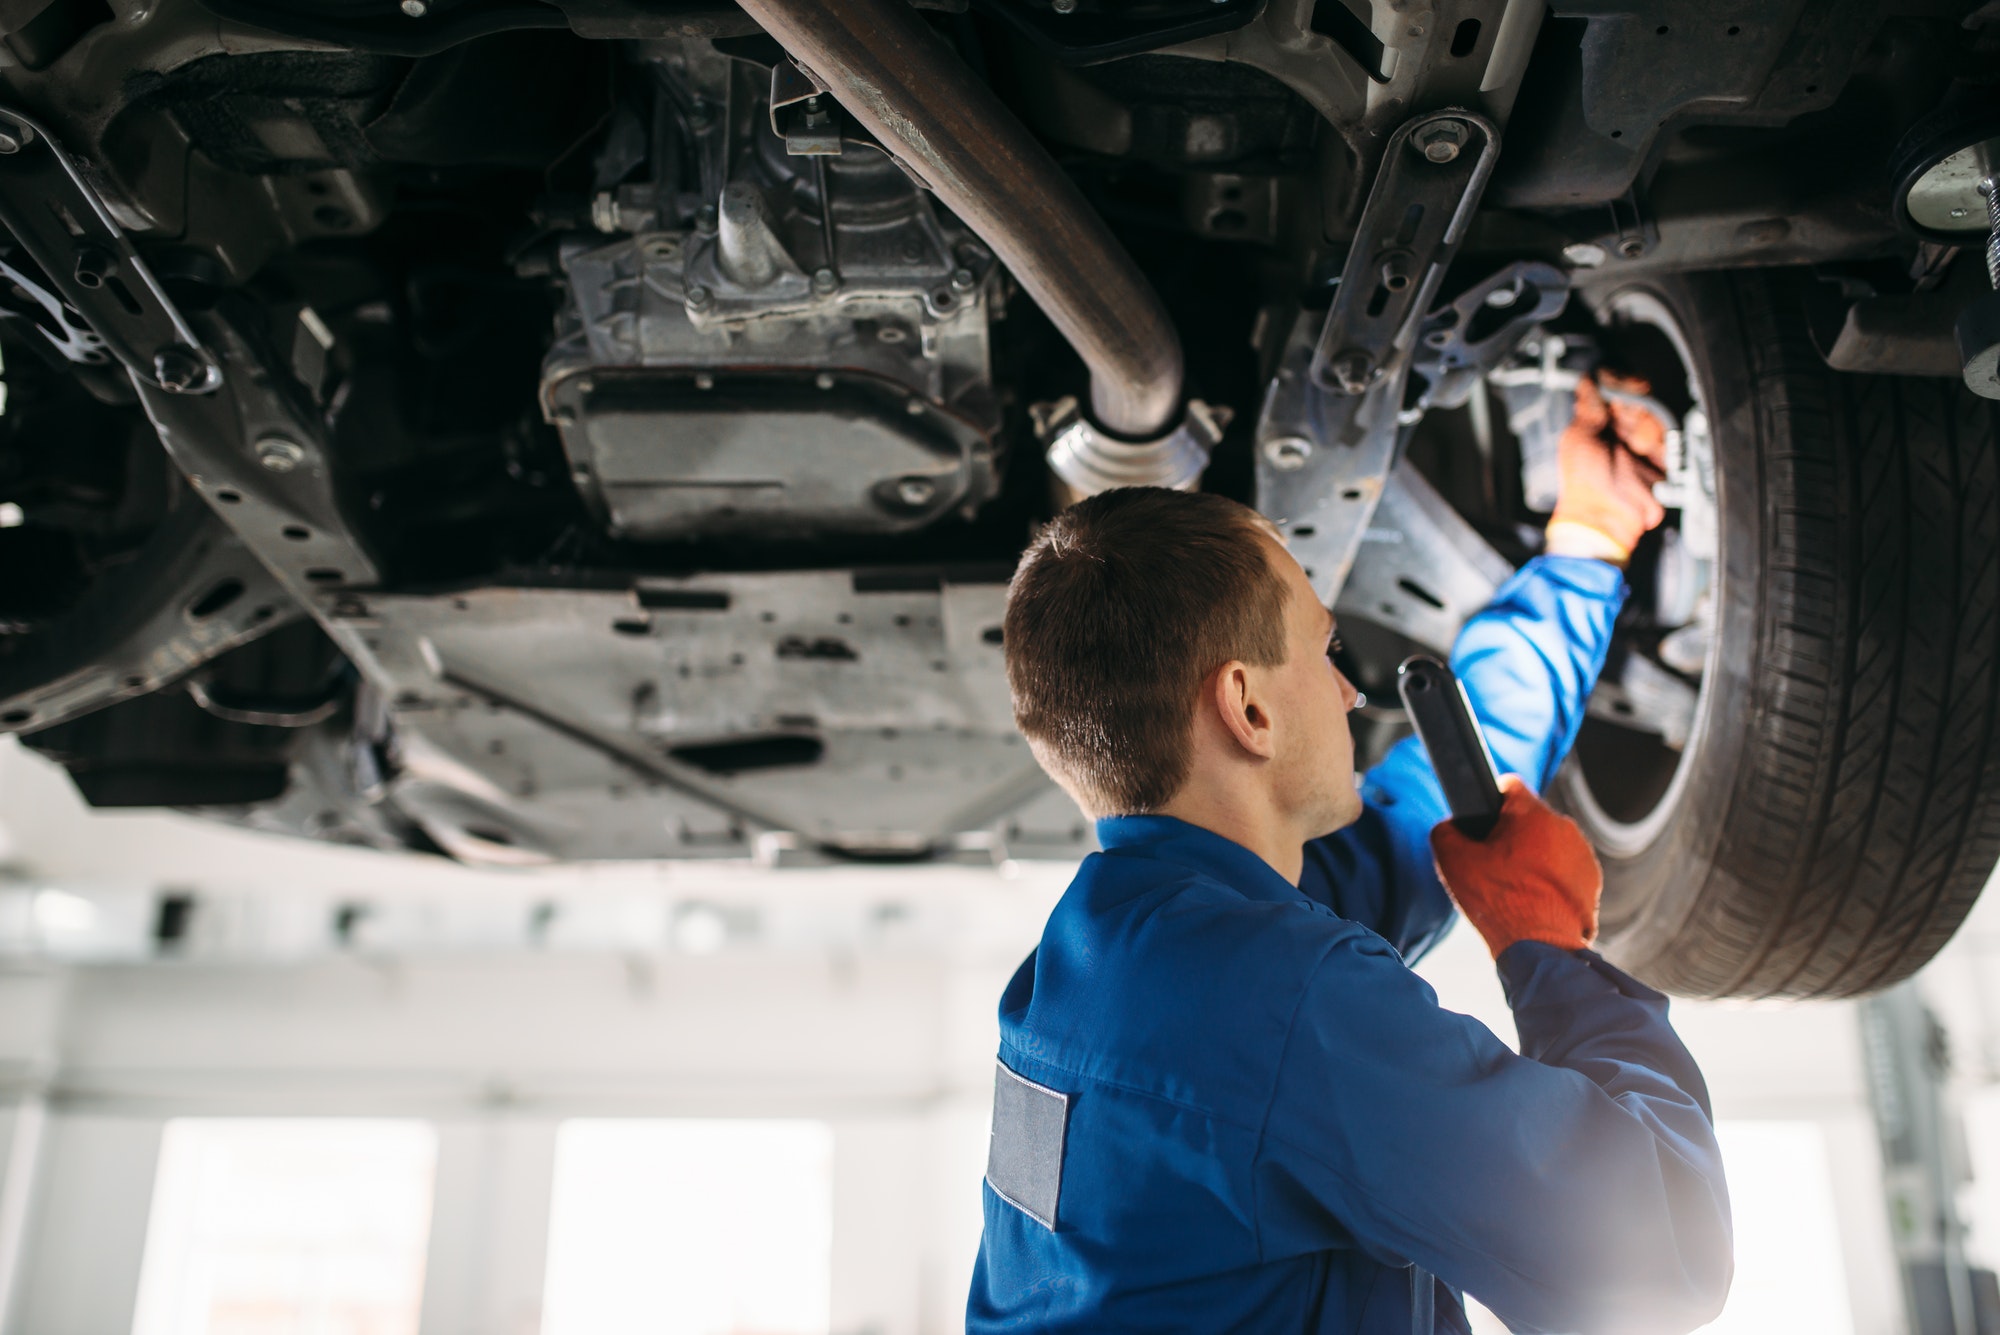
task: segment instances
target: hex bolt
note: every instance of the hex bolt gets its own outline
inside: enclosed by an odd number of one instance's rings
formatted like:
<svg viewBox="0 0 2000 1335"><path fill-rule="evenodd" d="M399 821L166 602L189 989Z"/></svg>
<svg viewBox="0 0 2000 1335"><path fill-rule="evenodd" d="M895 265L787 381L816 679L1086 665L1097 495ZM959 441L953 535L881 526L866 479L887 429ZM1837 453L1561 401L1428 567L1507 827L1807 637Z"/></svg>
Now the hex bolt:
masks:
<svg viewBox="0 0 2000 1335"><path fill-rule="evenodd" d="M95 246L85 246L78 249L75 261L74 275L78 284L90 290L98 290L117 270L117 260L115 256Z"/></svg>
<svg viewBox="0 0 2000 1335"><path fill-rule="evenodd" d="M289 473L301 466L306 460L306 452L300 444L280 436L271 436L260 440L255 447L255 454L258 462L267 471L279 474Z"/></svg>
<svg viewBox="0 0 2000 1335"><path fill-rule="evenodd" d="M1077 0L1051 0L1051 7L1057 14L1068 14L1074 12L1077 7Z"/></svg>
<svg viewBox="0 0 2000 1335"><path fill-rule="evenodd" d="M1425 158L1432 163L1441 165L1450 163L1458 157L1467 137L1464 124L1453 120L1445 120L1424 128L1418 135L1421 150Z"/></svg>
<svg viewBox="0 0 2000 1335"><path fill-rule="evenodd" d="M950 280L951 286L960 291L969 291L976 285L976 276L970 268L961 266L953 270Z"/></svg>
<svg viewBox="0 0 2000 1335"><path fill-rule="evenodd" d="M814 293L822 296L831 295L839 286L839 277L831 267L820 267L813 272L811 282Z"/></svg>
<svg viewBox="0 0 2000 1335"><path fill-rule="evenodd" d="M400 8L402 13L411 18L423 18L428 12L428 5L425 0L401 0Z"/></svg>
<svg viewBox="0 0 2000 1335"><path fill-rule="evenodd" d="M836 382L835 376L831 372L821 371L815 377L815 386L823 391L834 389Z"/></svg>
<svg viewBox="0 0 2000 1335"><path fill-rule="evenodd" d="M1267 440L1262 447L1266 459L1275 470L1287 472L1298 471L1304 467L1313 452L1313 444L1304 437L1296 435L1282 435Z"/></svg>
<svg viewBox="0 0 2000 1335"><path fill-rule="evenodd" d="M1329 371L1335 387L1341 392L1348 395L1358 395L1367 391L1372 379L1372 361L1366 352L1355 350L1344 353L1332 361Z"/></svg>
<svg viewBox="0 0 2000 1335"><path fill-rule="evenodd" d="M700 285L693 285L686 290L686 303L691 310L700 311L705 310L712 304L713 295L709 289Z"/></svg>
<svg viewBox="0 0 2000 1335"><path fill-rule="evenodd" d="M25 126L0 123L0 155L10 155L16 153L33 141L34 135L32 130Z"/></svg>
<svg viewBox="0 0 2000 1335"><path fill-rule="evenodd" d="M157 384L167 392L181 394L205 393L220 384L221 376L217 368L191 349L177 345L159 350L154 359L154 377Z"/></svg>
<svg viewBox="0 0 2000 1335"><path fill-rule="evenodd" d="M920 476L912 476L901 479L897 485L897 496L906 506L919 507L928 504L936 494L936 485L931 479Z"/></svg>
<svg viewBox="0 0 2000 1335"><path fill-rule="evenodd" d="M1646 248L1643 240L1636 237L1627 237L1619 243L1618 249L1621 256L1627 259L1635 259L1641 257L1644 253Z"/></svg>

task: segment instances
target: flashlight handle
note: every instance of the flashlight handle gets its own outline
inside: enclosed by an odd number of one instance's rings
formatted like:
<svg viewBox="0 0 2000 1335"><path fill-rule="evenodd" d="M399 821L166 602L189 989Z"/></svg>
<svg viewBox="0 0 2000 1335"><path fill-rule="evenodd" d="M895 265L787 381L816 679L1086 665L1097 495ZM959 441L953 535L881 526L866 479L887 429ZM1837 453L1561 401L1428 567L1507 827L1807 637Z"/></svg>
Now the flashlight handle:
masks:
<svg viewBox="0 0 2000 1335"><path fill-rule="evenodd" d="M1409 716L1431 760L1452 813L1453 824L1473 839L1484 839L1498 821L1503 801L1493 762L1462 685L1444 662L1427 655L1414 655L1403 662L1398 671L1398 690Z"/></svg>

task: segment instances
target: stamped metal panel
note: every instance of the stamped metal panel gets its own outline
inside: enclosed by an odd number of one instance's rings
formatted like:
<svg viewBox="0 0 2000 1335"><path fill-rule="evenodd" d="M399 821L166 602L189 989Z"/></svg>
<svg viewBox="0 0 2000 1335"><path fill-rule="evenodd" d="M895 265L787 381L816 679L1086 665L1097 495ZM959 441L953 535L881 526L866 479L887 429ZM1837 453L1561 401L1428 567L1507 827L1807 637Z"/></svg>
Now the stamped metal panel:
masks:
<svg viewBox="0 0 2000 1335"><path fill-rule="evenodd" d="M1407 460L1392 470L1361 545L1361 553L1335 604L1336 616L1365 619L1389 627L1430 650L1446 656L1466 620L1486 605L1499 585L1513 574L1513 565L1472 528Z"/></svg>
<svg viewBox="0 0 2000 1335"><path fill-rule="evenodd" d="M1050 790L1009 717L998 632L1003 585L954 585L874 591L849 572L802 572L645 581L630 590L483 588L449 596L371 595L367 613L376 662L390 675L392 725L405 769L395 796L445 848L462 835L555 858L713 856L751 847L760 833L793 833L808 844L862 854L916 856L1001 825L1008 812Z"/></svg>

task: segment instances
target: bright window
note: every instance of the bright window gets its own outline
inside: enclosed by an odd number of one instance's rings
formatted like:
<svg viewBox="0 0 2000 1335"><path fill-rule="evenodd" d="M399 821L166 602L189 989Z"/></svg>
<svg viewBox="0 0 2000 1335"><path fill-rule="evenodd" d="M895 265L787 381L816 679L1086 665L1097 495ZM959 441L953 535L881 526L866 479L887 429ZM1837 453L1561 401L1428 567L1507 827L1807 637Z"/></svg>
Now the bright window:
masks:
<svg viewBox="0 0 2000 1335"><path fill-rule="evenodd" d="M1764 1335L1776 1331L1812 1332L1816 1335L1854 1335L1825 1138L1814 1122L1724 1121L1717 1124L1733 1211L1736 1248L1735 1281L1722 1317L1703 1329L1704 1335Z"/></svg>
<svg viewBox="0 0 2000 1335"><path fill-rule="evenodd" d="M832 1135L823 1123L799 1121L583 1120L564 1123L558 1134L542 1335L826 1335L829 1325Z"/></svg>
<svg viewBox="0 0 2000 1335"><path fill-rule="evenodd" d="M1989 1086L1971 1091L1963 1106L1963 1127L1970 1156L1971 1182L1960 1203L1970 1228L1968 1251L1974 1264L1989 1268L2000 1266L2000 1087Z"/></svg>
<svg viewBox="0 0 2000 1335"><path fill-rule="evenodd" d="M428 1124L402 1121L180 1119L166 1126L151 1211L133 1335L417 1335L436 1152L436 1134Z"/></svg>

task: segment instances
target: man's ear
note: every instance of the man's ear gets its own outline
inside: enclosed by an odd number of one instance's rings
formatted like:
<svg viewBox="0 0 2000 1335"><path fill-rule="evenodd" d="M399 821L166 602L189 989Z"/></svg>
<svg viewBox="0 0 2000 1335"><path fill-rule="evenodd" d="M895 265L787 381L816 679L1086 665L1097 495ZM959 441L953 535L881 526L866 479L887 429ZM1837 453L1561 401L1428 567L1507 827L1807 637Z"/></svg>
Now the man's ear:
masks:
<svg viewBox="0 0 2000 1335"><path fill-rule="evenodd" d="M1219 668L1211 679L1209 702L1225 730L1245 752L1262 759L1274 758L1276 751L1273 723L1267 701L1258 687L1256 676L1247 665L1239 661L1232 661Z"/></svg>

